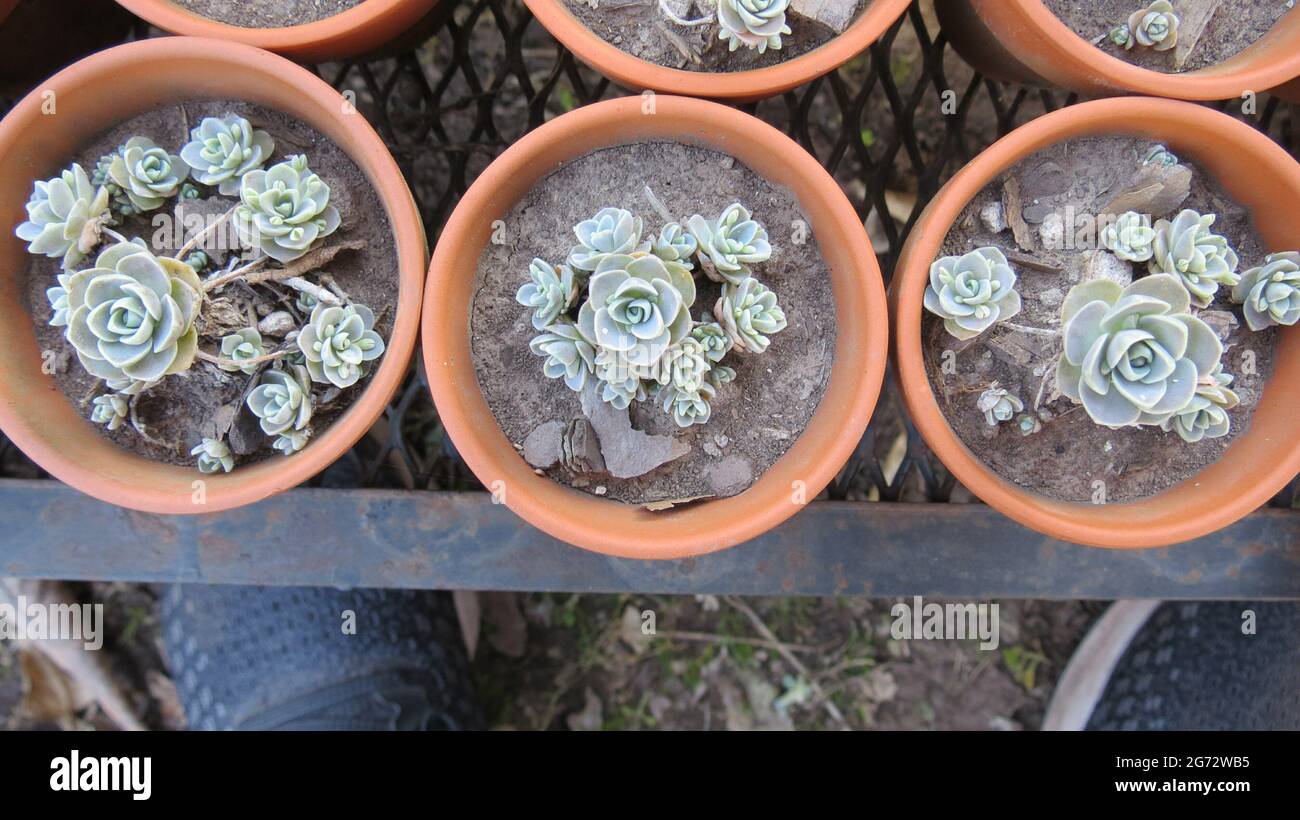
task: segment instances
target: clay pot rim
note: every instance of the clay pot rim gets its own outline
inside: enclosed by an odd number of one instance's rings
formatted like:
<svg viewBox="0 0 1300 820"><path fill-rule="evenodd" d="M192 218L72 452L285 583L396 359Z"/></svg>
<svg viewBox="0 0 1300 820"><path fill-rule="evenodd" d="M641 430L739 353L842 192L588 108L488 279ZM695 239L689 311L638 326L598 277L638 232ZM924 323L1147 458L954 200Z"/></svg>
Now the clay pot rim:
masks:
<svg viewBox="0 0 1300 820"><path fill-rule="evenodd" d="M1098 77L1131 93L1191 100L1219 100L1238 97L1246 91L1265 92L1300 75L1300 47L1280 59L1246 59L1246 66L1222 68L1249 53L1254 46L1249 46L1221 63L1181 73L1165 73L1135 65L1105 52L1074 32L1040 0L997 0L993 11L1018 29L1019 33L1043 44L1048 61L1064 65L1065 70L1085 76Z"/></svg>
<svg viewBox="0 0 1300 820"><path fill-rule="evenodd" d="M148 470L184 471L184 475L206 480L206 502L199 507L186 496L138 485L119 476L110 467L46 443L10 400L0 400L0 428L24 453L59 480L87 494L114 504L146 512L183 514L216 512L252 503L313 478L349 450L379 418L407 373L416 340L426 252L422 222L402 174L379 136L360 115L343 115L342 97L324 81L289 60L260 49L223 40L183 37L167 37L138 41L110 48L78 61L46 81L15 105L0 123L0 157L4 157L54 119L41 114L45 91L53 91L60 100L68 89L99 77L119 77L126 67L150 62L169 67L157 76L173 78L191 60L235 64L259 74L268 82L289 86L321 113L315 121L302 117L320 131L328 119L348 134L351 145L334 140L361 170L384 204L393 233L399 275L396 314L385 354L361 395L326 429L313 437L306 448L293 456L268 458L225 474L202 476L196 471L143 458L108 442L114 460L121 466L147 465ZM0 241L22 243L8 230ZM212 97L193 86L192 98ZM61 401L64 395L51 386Z"/></svg>
<svg viewBox="0 0 1300 820"><path fill-rule="evenodd" d="M804 482L805 498L811 500L835 475L857 445L877 402L887 360L888 318L880 269L860 219L835 181L815 159L778 130L736 109L691 97L657 96L654 116L643 115L639 96L623 97L585 106L556 118L523 136L488 166L466 193L443 229L430 265L423 312L422 345L426 373L440 418L467 465L510 509L538 528L570 544L613 556L648 559L680 558L712 552L762 534L801 509L803 502L792 502L792 479ZM657 139L700 145L729 154L761 153L763 161L746 163L765 179L782 172L805 212L822 211L824 219L808 213L832 272L837 321L835 360L827 390L812 419L790 449L747 490L735 496L697 503L658 513L580 492L533 472L496 423L481 392L473 365L468 326L473 276L466 269L488 241L492 221L504 215L519 200L509 192L523 185L524 192L560 164L599 148ZM446 296L458 280L467 295ZM652 122L648 134L630 123ZM625 126L635 134L610 133Z"/></svg>
<svg viewBox="0 0 1300 820"><path fill-rule="evenodd" d="M1061 502L1019 487L998 475L968 449L949 425L931 389L925 369L921 337L922 301L930 266L950 228L971 199L997 176L1034 152L1067 139L1098 133L1141 134L1135 123L1150 120L1174 121L1187 133L1228 132L1244 152L1267 163L1296 190L1300 190L1300 166L1265 135L1231 117L1195 103L1164 99L1121 97L1078 103L1044 115L1005 135L959 171L929 203L907 241L890 287L894 367L908 412L928 446L961 483L998 511L1030 528L1062 540L1099 547L1126 549L1165 546L1209 534L1234 522L1263 505L1300 471L1300 439L1277 447L1278 458L1253 469L1250 482L1216 503L1201 505L1192 516L1173 523L1158 517L1147 503L1175 493L1186 485L1199 485L1198 474L1154 496L1127 503L1106 504L1102 515L1093 504ZM1133 513L1116 523L1124 509Z"/></svg>
<svg viewBox="0 0 1300 820"><path fill-rule="evenodd" d="M331 44L365 32L368 28L381 24L408 4L418 7L422 15L432 8L437 0L366 0L337 14L312 22L276 28L246 28L211 19L186 9L169 0L116 0L138 17L161 29L178 35L222 39L281 53L319 57L329 54L333 56L351 56L352 50L335 48Z"/></svg>
<svg viewBox="0 0 1300 820"><path fill-rule="evenodd" d="M750 101L776 95L828 73L864 51L878 40L908 8L913 0L874 0L844 32L811 51L772 66L735 72L698 72L666 67L634 56L603 40L573 15L560 0L524 0L530 10L547 31L583 61L619 84L636 89L648 88L658 92L705 98Z"/></svg>

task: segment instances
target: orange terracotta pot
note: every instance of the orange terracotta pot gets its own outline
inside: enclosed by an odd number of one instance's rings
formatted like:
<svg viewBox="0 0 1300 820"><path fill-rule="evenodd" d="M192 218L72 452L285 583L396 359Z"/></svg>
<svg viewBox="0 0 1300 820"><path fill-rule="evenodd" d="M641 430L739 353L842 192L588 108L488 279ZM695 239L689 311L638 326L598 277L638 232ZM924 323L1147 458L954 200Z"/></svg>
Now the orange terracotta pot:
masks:
<svg viewBox="0 0 1300 820"><path fill-rule="evenodd" d="M427 251L415 204L397 166L378 136L358 113L345 113L344 98L312 73L266 51L219 40L168 37L122 45L81 60L45 82L0 121L0 264L4 285L0 290L0 324L8 329L6 356L0 358L0 429L43 469L83 492L118 505L156 513L212 512L249 504L307 480L345 453L381 414L406 373L414 346ZM202 476L193 468L160 464L116 447L72 405L42 368L43 361L28 310L26 290L14 281L30 262L27 251L12 229L26 217L24 207L35 179L46 179L69 164L76 151L106 129L150 109L191 99L232 97L283 111L306 122L344 149L378 192L394 230L399 276L398 305L393 331L371 381L351 407L294 456L270 458L225 474ZM200 477L206 482L206 504L194 504L192 483ZM42 113L46 91L54 91L56 114Z"/></svg>
<svg viewBox="0 0 1300 820"><path fill-rule="evenodd" d="M1285 328L1281 333L1273 375L1264 390L1249 428L1234 439L1222 458L1193 477L1157 495L1136 502L1098 506L1052 500L1019 487L998 476L967 449L948 424L931 389L924 366L921 336L923 301L930 266L955 219L980 190L1025 157L1063 140L1096 135L1136 135L1163 143L1213 176L1237 202L1250 209L1256 230L1270 252L1300 248L1300 212L1277 204L1293 201L1300 192L1300 166L1284 150L1251 127L1208 108L1191 103L1143 98L1092 101L1060 109L1022 126L988 148L950 180L924 210L905 245L889 292L894 334L893 354L906 406L924 440L961 483L993 507L1022 524L1059 539L1103 547L1128 548L1162 546L1206 535L1235 521L1264 504L1300 471L1300 327Z"/></svg>
<svg viewBox="0 0 1300 820"><path fill-rule="evenodd" d="M532 13L551 34L585 63L626 88L717 99L752 101L776 95L817 78L845 63L869 47L902 15L912 0L875 0L842 34L814 50L778 64L758 69L733 72L697 72L666 67L635 57L602 39L572 14L560 0L524 0Z"/></svg>
<svg viewBox="0 0 1300 820"><path fill-rule="evenodd" d="M583 107L557 118L524 136L491 164L466 193L442 232L431 265L423 318L422 340L426 370L440 417L468 466L517 514L553 536L594 551L631 558L679 558L721 549L757 536L794 514L832 479L859 441L873 410L883 378L888 340L886 307L880 271L862 223L838 186L814 158L773 127L735 109L690 98L659 96L653 115L642 113L640 97L626 97ZM807 428L789 450L749 489L738 495L655 512L573 490L545 476L536 475L498 427L480 389L472 362L469 322L478 259L491 234L493 221L502 218L531 188L563 164L597 149L648 140L675 141L726 152L772 183L791 189L812 224L812 232L831 271L837 326L834 361L827 391Z"/></svg>
<svg viewBox="0 0 1300 820"><path fill-rule="evenodd" d="M158 28L176 34L223 39L266 49L301 62L310 63L349 58L374 51L405 34L433 12L438 0L367 0L336 15L305 24L277 28L246 28L216 21L197 14L169 0L117 0L121 5Z"/></svg>
<svg viewBox="0 0 1300 820"><path fill-rule="evenodd" d="M1076 34L1039 0L934 0L942 28L957 51L980 72L997 79L1037 85L1054 85L1089 96L1140 94L1191 100L1218 100L1239 97L1247 91L1261 93L1300 75L1300 14L1287 13L1262 39L1220 64L1178 74L1168 74L1136 66L1108 54ZM1219 13L1231 13L1231 4L1224 4Z"/></svg>

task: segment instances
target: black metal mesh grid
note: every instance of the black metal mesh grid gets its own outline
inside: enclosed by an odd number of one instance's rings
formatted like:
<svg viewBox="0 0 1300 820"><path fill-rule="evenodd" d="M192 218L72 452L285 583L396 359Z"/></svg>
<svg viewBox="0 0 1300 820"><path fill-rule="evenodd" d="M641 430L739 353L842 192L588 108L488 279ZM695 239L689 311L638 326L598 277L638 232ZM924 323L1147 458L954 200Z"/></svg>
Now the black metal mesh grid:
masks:
<svg viewBox="0 0 1300 820"><path fill-rule="evenodd" d="M867 51L834 72L775 98L738 107L780 128L821 161L842 186L870 232L886 281L891 277L897 253L923 206L955 171L1000 136L1035 117L1077 101L1074 94L1002 84L980 77L951 50L933 15L932 3L920 0ZM416 48L388 59L317 65L316 72L339 90L355 92L358 107L387 143L416 196L431 244L466 189L494 157L525 132L577 106L629 93L582 65L535 21L521 0L446 0L436 30ZM441 428L416 353L417 364L384 415L357 446L313 483L322 485L452 490L482 489ZM909 420L890 375L864 439L824 496L835 500L945 501L971 498L930 452ZM1243 112L1243 100L1215 105L1267 133L1295 155L1300 148L1297 107L1274 98L1260 98L1253 113ZM29 477L41 473L5 439L0 442L0 475ZM1291 507L1295 482L1273 503Z"/></svg>

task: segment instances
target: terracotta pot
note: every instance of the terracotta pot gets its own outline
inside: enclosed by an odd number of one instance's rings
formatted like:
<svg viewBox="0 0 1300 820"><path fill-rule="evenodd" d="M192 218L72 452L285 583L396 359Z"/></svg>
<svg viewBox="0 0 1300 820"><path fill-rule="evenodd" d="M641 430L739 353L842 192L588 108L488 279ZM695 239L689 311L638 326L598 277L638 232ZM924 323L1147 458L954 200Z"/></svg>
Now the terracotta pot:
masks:
<svg viewBox="0 0 1300 820"><path fill-rule="evenodd" d="M1172 75L1140 67L1108 54L1076 34L1039 0L934 0L942 28L961 56L984 74L997 79L1039 85L1054 85L1086 95L1095 96L1132 93L1192 100L1216 100L1240 97L1246 90L1260 93L1300 75L1300 14L1287 13L1263 38L1219 65ZM1230 4L1225 3L1218 13L1231 13Z"/></svg>
<svg viewBox="0 0 1300 820"><path fill-rule="evenodd" d="M55 92L56 115L41 112L46 99L39 90L18 103L0 124L0 263L5 285L0 291L0 325L8 329L6 356L0 358L0 428L20 449L51 474L87 494L118 505L156 513L213 512L251 503L306 481L345 453L381 414L407 371L415 340L426 253L423 231L415 205L395 162L377 135L358 113L346 113L341 96L312 73L266 51L220 40L168 37L113 47L76 63L40 85ZM102 436L63 395L50 376L45 375L24 288L15 283L15 272L26 270L30 257L12 229L22 221L34 179L45 179L67 166L78 150L104 130L145 111L190 99L233 96L296 116L339 145L361 169L380 196L394 231L400 282L394 328L372 380L348 410L292 457L275 457L219 475L201 476L194 468L162 464L124 451ZM206 481L206 503L200 506L190 500L198 477Z"/></svg>
<svg viewBox="0 0 1300 820"><path fill-rule="evenodd" d="M175 34L223 39L266 49L304 63L312 63L343 59L370 53L420 26L433 12L438 0L366 0L336 15L305 24L277 28L246 28L216 21L197 14L169 0L117 0L122 6L157 27Z"/></svg>
<svg viewBox="0 0 1300 820"><path fill-rule="evenodd" d="M1300 441L1295 432L1300 424L1300 327L1284 328L1279 338L1274 374L1266 386L1249 428L1236 437L1220 459L1193 477L1145 500L1099 506L1053 500L1018 487L997 475L968 450L948 424L931 389L924 366L921 336L923 301L929 268L955 219L981 189L1025 157L1061 141L1093 135L1136 135L1165 144L1212 176L1251 213L1257 231L1270 252L1300 248L1300 213L1277 203L1293 201L1300 191L1300 165L1271 140L1247 125L1205 107L1189 103L1145 98L1099 100L1066 107L1021 126L986 150L951 179L924 210L904 246L889 292L895 338L893 353L905 403L924 440L961 483L992 506L1018 522L1055 538L1091 545L1126 548L1161 546L1206 535L1231 523L1264 504L1300 471Z"/></svg>
<svg viewBox="0 0 1300 820"><path fill-rule="evenodd" d="M133 22L133 17L112 0L78 0L75 14L67 14L67 5L49 0L0 0L0 95L17 96L27 93L34 84L76 59L100 48L121 43Z"/></svg>
<svg viewBox="0 0 1300 820"><path fill-rule="evenodd" d="M582 61L624 87L636 90L650 89L659 92L717 99L748 101L770 97L815 79L845 63L872 45L904 12L912 0L876 0L840 35L812 51L772 66L736 72L699 72L669 68L635 57L602 39L572 14L560 0L524 0L532 13L547 30Z"/></svg>
<svg viewBox="0 0 1300 820"><path fill-rule="evenodd" d="M430 269L422 335L425 366L440 417L468 466L516 513L553 536L594 551L633 558L675 558L714 551L757 536L794 514L830 481L858 443L874 407L884 373L887 344L887 319L881 275L862 223L838 186L814 158L774 128L733 108L689 98L659 96L653 116L642 113L640 97L626 97L583 107L553 120L524 136L491 164L463 197L440 237ZM831 271L837 326L834 362L827 390L809 425L789 450L750 489L733 497L705 501L657 513L574 490L544 476L536 475L496 424L478 385L471 354L469 323L476 267L495 220L503 217L531 188L561 165L597 149L647 140L674 141L710 148L731 155L769 181L792 190L812 224L812 232Z"/></svg>

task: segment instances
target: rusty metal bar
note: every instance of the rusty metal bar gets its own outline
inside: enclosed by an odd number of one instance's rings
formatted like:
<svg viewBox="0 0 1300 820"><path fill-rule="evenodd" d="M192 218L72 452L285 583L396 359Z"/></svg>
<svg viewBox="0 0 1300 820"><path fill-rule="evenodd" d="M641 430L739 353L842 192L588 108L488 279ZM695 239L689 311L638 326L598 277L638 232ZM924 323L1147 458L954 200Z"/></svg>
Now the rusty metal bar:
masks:
<svg viewBox="0 0 1300 820"><path fill-rule="evenodd" d="M1142 597L1181 599L1300 598L1300 516L1284 510L1261 510L1217 535L1169 548L1134 552L1092 549L1053 540L1024 529L984 505L817 502L770 534L732 549L689 561L647 562L608 558L574 549L531 528L484 493L298 489L234 512L167 518L124 510L94 500L53 481L0 480L0 575L125 581L658 593L716 593L758 595L844 595L1054 599Z"/></svg>

